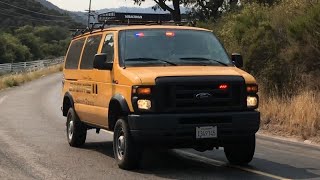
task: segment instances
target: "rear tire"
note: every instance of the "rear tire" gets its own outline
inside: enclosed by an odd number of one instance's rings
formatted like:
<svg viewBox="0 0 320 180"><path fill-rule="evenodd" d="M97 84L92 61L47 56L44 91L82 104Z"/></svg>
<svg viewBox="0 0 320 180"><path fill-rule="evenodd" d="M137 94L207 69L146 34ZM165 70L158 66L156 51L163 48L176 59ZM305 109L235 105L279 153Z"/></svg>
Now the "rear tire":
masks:
<svg viewBox="0 0 320 180"><path fill-rule="evenodd" d="M78 147L82 146L85 142L87 133L87 126L83 123L81 122L79 118L75 112L73 108L70 108L67 114L67 125L66 123L67 128L66 129L67 133L67 137L69 145L73 147Z"/></svg>
<svg viewBox="0 0 320 180"><path fill-rule="evenodd" d="M134 142L130 134L129 127L127 123L127 122L122 119L118 119L115 125L114 132L113 146L114 156L116 160L118 165L121 169L128 170L136 169L139 166L141 157L141 152Z"/></svg>
<svg viewBox="0 0 320 180"><path fill-rule="evenodd" d="M229 145L224 147L224 151L227 158L230 164L241 165L246 165L252 161L254 154L255 150L256 140L255 135L253 135L242 139L239 144Z"/></svg>

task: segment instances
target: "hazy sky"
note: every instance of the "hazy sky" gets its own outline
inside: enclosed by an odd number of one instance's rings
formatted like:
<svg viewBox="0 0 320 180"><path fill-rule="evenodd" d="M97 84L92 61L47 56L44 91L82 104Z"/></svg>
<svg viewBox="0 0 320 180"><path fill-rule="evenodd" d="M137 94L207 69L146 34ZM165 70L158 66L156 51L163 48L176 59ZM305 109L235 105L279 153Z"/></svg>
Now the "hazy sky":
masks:
<svg viewBox="0 0 320 180"><path fill-rule="evenodd" d="M63 9L74 11L83 11L86 9L88 9L89 4L89 0L47 0L59 7ZM133 6L138 6L133 4L133 0L92 0L92 8L95 9L111 8L115 8L123 6L128 6L132 7ZM146 2L142 4L142 7L149 7L155 4L153 0L146 0Z"/></svg>

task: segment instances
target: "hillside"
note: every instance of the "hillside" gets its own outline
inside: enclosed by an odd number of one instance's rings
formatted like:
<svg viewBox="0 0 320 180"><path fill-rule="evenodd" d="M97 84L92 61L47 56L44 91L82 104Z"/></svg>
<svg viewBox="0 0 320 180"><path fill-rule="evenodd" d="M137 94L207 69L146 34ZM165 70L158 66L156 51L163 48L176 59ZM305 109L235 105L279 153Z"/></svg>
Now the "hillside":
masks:
<svg viewBox="0 0 320 180"><path fill-rule="evenodd" d="M40 3L47 8L53 10L55 10L63 14L67 14L75 21L84 25L86 25L87 21L87 16L85 12L75 12L64 10L58 7L50 2L46 0L35 0Z"/></svg>
<svg viewBox="0 0 320 180"><path fill-rule="evenodd" d="M49 9L55 10L61 13L65 13L65 10L60 9L59 7L46 0L34 0L40 3L44 6Z"/></svg>
<svg viewBox="0 0 320 180"><path fill-rule="evenodd" d="M0 63L22 62L54 57L65 56L65 52L70 41L71 33L68 29L73 28L83 27L83 25L77 23L66 13L57 9L49 9L38 2L34 0L0 0L0 19L1 17L0 26Z"/></svg>
<svg viewBox="0 0 320 180"><path fill-rule="evenodd" d="M60 26L69 27L78 26L78 24L66 13L54 9L50 9L44 6L38 2L34 0L23 0L25 1L17 0L0 0L0 17L1 19L0 24L2 28L18 27L26 25L36 26L41 25L56 25Z"/></svg>
<svg viewBox="0 0 320 180"><path fill-rule="evenodd" d="M46 0L35 0L37 1L49 9L55 10L61 13L63 13L67 14L71 17L77 22L84 24L88 23L87 22L87 12L77 11L76 12L64 10L56 6L50 2ZM142 8L137 6L138 7L126 7L112 8L108 8L97 10L96 11L98 14L108 12L114 11L117 12L139 13L164 13L164 12L160 10L155 11L151 8L153 7ZM181 8L181 12L184 13L187 11L186 8L182 7Z"/></svg>

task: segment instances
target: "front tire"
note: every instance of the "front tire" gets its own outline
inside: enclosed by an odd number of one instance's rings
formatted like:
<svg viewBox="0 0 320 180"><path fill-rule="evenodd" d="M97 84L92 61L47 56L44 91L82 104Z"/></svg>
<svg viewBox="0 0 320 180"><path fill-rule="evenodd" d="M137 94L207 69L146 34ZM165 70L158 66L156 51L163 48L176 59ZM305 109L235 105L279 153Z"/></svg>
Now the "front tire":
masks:
<svg viewBox="0 0 320 180"><path fill-rule="evenodd" d="M254 154L255 150L256 140L255 135L253 135L242 139L239 144L229 145L224 147L224 151L227 158L230 164L241 165L246 165L252 161Z"/></svg>
<svg viewBox="0 0 320 180"><path fill-rule="evenodd" d="M136 169L138 166L140 162L141 156L141 151L137 150L139 149L135 144L130 134L129 127L127 123L127 122L122 119L118 119L116 123L114 130L114 134L113 145L114 156L117 162L119 167L122 169L129 170Z"/></svg>
<svg viewBox="0 0 320 180"><path fill-rule="evenodd" d="M82 146L85 142L87 133L87 128L85 124L81 122L79 118L75 112L73 108L70 108L67 115L67 126L66 130L67 132L67 137L69 145L73 147L78 147Z"/></svg>

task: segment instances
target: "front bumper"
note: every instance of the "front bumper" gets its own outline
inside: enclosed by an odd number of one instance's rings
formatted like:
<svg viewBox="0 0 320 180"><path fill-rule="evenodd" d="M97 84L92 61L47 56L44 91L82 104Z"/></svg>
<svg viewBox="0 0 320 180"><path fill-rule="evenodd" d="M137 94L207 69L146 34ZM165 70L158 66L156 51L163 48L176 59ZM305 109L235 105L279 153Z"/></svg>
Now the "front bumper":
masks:
<svg viewBox="0 0 320 180"><path fill-rule="evenodd" d="M227 144L240 142L241 138L253 135L258 131L260 124L260 113L256 111L249 111L247 112L232 112L210 113L180 114L156 114L134 115L129 115L128 120L131 134L136 142L141 143L146 143L149 145L157 145L173 147L192 147L196 144L203 142L218 147ZM214 139L202 139L200 140L196 139L196 127L202 127L205 126L217 126L218 137Z"/></svg>

